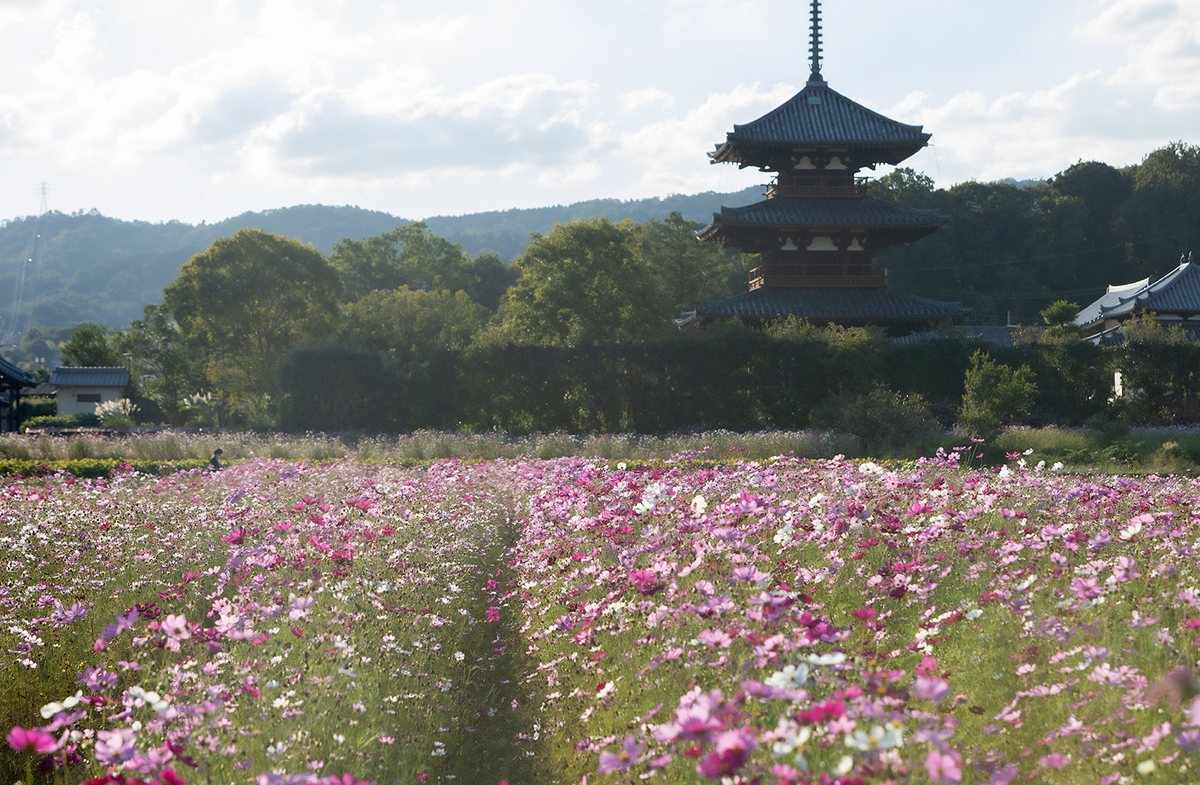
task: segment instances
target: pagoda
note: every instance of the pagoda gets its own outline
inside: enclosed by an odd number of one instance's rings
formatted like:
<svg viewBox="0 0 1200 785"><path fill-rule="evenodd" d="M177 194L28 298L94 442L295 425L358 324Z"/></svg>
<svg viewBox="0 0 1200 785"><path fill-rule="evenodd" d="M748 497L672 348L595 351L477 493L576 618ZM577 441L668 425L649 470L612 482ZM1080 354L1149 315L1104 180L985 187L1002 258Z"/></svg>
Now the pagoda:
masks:
<svg viewBox="0 0 1200 785"><path fill-rule="evenodd" d="M936 210L913 209L870 198L866 181L856 175L881 163L897 165L924 147L931 137L918 126L902 124L870 110L831 89L821 74L820 1L812 0L811 74L805 88L784 104L749 124L736 126L710 155L712 163L734 163L774 174L763 201L743 207L723 207L698 234L700 241L720 241L760 257L761 265L751 271L748 291L727 299L703 302L695 309L699 321L736 317L751 324L795 315L816 324L880 325L895 333L927 328L940 321L961 319L967 312L960 303L938 301L897 292L889 288L886 269L872 259L874 253L893 245L912 242L935 232L948 218Z"/></svg>

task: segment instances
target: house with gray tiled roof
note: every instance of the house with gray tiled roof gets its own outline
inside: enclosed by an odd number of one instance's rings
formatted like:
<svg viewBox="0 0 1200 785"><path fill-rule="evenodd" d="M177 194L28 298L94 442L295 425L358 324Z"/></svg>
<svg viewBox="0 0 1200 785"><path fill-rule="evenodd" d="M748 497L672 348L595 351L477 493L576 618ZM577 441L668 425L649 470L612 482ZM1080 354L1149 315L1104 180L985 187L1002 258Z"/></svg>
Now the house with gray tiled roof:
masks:
<svg viewBox="0 0 1200 785"><path fill-rule="evenodd" d="M712 163L731 163L775 173L762 201L745 207L724 207L698 235L701 241L721 241L761 258L761 265L751 272L748 291L735 297L698 304L695 315L700 321L735 317L753 323L790 316L804 317L815 324L880 325L899 332L927 328L940 321L962 319L968 312L960 303L937 301L890 290L885 268L872 260L874 252L933 234L948 218L936 210L915 209L870 198L866 182L856 176L859 171L902 162L925 146L931 137L921 127L893 121L832 90L820 72L820 0L812 1L812 72L804 89L782 105L751 123L736 126L710 155Z"/></svg>
<svg viewBox="0 0 1200 785"><path fill-rule="evenodd" d="M97 404L118 400L124 396L124 392L130 381L130 372L128 368L114 367L57 367L51 373L50 384L57 388L57 413L61 416L73 414L95 413Z"/></svg>

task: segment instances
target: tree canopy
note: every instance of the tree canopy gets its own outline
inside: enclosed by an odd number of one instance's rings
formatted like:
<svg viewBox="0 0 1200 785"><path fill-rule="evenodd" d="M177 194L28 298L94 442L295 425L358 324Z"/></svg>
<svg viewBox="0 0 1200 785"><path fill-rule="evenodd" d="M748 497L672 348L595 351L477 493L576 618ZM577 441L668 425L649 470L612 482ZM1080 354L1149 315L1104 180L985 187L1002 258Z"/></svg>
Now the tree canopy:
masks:
<svg viewBox="0 0 1200 785"><path fill-rule="evenodd" d="M548 235L534 235L527 251L514 263L522 276L509 291L505 324L513 336L525 341L562 344L618 342L642 335L660 320L653 303L650 274L642 258L639 233L631 220L616 224L602 218L556 225Z"/></svg>
<svg viewBox="0 0 1200 785"><path fill-rule="evenodd" d="M222 238L183 265L177 278L163 291L164 309L173 318L191 355L202 360L206 382L235 401L272 393L276 369L295 345L317 343L333 334L342 287L337 272L320 252L293 240L255 230L243 230L228 238Z"/></svg>

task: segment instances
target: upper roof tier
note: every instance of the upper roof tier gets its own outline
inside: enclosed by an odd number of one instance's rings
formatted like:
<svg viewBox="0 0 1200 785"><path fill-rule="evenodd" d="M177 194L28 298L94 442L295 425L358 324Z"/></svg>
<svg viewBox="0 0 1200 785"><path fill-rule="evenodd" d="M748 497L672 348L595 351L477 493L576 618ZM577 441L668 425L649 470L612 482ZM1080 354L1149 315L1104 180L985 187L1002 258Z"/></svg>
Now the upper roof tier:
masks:
<svg viewBox="0 0 1200 785"><path fill-rule="evenodd" d="M849 150L852 168L872 167L877 163L898 164L924 147L932 135L922 132L922 126L899 123L862 106L831 89L818 74L814 74L805 87L790 100L757 120L734 128L710 156L713 163L732 162L742 166L778 171L789 169L792 158L798 149Z"/></svg>

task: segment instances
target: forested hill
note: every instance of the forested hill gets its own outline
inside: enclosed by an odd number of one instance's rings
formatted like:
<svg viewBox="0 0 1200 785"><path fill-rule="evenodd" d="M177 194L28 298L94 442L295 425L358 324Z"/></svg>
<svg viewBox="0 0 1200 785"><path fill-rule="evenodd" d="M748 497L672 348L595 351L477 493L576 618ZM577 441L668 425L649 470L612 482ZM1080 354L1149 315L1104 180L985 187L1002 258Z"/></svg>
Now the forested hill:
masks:
<svg viewBox="0 0 1200 785"><path fill-rule="evenodd" d="M40 216L4 221L0 226L0 330L9 342L32 326L68 326L89 320L120 328L142 315L143 304L160 301L161 289L174 279L183 263L217 239L247 228L256 228L298 239L327 254L340 239L373 237L407 223L410 219L351 206L304 205L242 214L217 223L193 225L176 221L157 223L117 220L92 211L67 214L52 211ZM676 210L689 219L706 224L719 206L748 204L762 197L758 187L732 194L714 193L628 201L601 199L561 206L427 218L431 231L459 245L472 257L488 251L507 261L522 253L532 232L549 233L554 224L601 216L617 221L630 218L637 222L665 218Z"/></svg>

